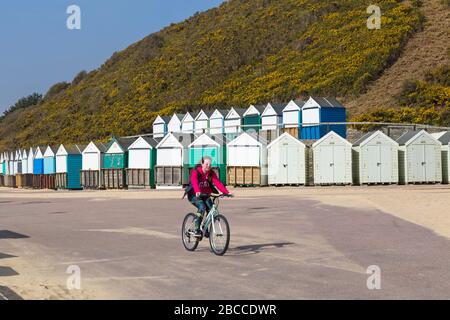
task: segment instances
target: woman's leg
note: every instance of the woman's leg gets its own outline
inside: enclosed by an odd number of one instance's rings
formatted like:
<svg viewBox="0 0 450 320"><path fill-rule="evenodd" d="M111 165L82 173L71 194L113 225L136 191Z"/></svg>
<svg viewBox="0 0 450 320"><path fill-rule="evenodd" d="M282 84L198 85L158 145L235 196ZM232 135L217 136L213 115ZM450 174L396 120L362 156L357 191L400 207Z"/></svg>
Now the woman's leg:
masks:
<svg viewBox="0 0 450 320"><path fill-rule="evenodd" d="M193 197L190 201L196 208L197 206L197 212L196 217L194 221L196 231L200 231L200 227L201 225L202 219L207 209L207 206L205 202L201 199L197 197Z"/></svg>

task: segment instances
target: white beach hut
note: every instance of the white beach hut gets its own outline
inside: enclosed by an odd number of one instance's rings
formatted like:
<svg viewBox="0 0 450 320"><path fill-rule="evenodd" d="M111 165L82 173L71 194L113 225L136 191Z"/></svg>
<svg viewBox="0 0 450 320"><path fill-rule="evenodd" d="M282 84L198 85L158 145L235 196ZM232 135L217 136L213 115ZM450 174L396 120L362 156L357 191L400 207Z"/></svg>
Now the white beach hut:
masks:
<svg viewBox="0 0 450 320"><path fill-rule="evenodd" d="M169 122L168 121L167 132L169 133L173 133L180 132L181 130L181 122L184 116L185 115L175 113L171 118Z"/></svg>
<svg viewBox="0 0 450 320"><path fill-rule="evenodd" d="M189 134L194 133L195 131L195 126L196 120L195 122L196 115L195 113L187 112L182 119L181 124L181 129L182 133Z"/></svg>
<svg viewBox="0 0 450 320"><path fill-rule="evenodd" d="M292 100L283 108L282 115L283 131L289 133L295 137L300 139L300 134L302 119L302 108L305 102L300 100Z"/></svg>
<svg viewBox="0 0 450 320"><path fill-rule="evenodd" d="M398 151L399 147L398 143L380 131L373 131L364 135L353 144L352 152L353 178L355 184L393 184L398 183Z"/></svg>
<svg viewBox="0 0 450 320"><path fill-rule="evenodd" d="M224 129L225 123L225 118L229 112L229 110L220 109L216 109L210 116L209 125L210 131L209 129L209 134L222 134L226 131Z"/></svg>
<svg viewBox="0 0 450 320"><path fill-rule="evenodd" d="M35 151L33 147L30 147L27 158L28 162L28 173L30 174L34 174L33 170L34 168L34 155Z"/></svg>
<svg viewBox="0 0 450 320"><path fill-rule="evenodd" d="M100 173L103 166L104 154L108 147L101 143L90 142L82 152L82 162L81 183L81 187L86 189L90 189L103 188L103 181L101 181L101 175Z"/></svg>
<svg viewBox="0 0 450 320"><path fill-rule="evenodd" d="M352 184L352 144L333 131L330 132L314 143L312 147L313 151L314 171L314 184L319 185L342 184Z"/></svg>
<svg viewBox="0 0 450 320"><path fill-rule="evenodd" d="M144 137L140 136L128 148L128 168L126 169L127 173L127 184L129 188L151 188L155 186L154 175L154 170L156 163L156 146L158 145L158 141L150 137Z"/></svg>
<svg viewBox="0 0 450 320"><path fill-rule="evenodd" d="M167 133L168 129L168 122L169 124L171 118L167 116L159 116L159 114L153 123L153 137L156 138L160 138L164 137Z"/></svg>
<svg viewBox="0 0 450 320"><path fill-rule="evenodd" d="M28 167L28 154L25 148L24 150L23 148L22 153L22 174L29 174Z"/></svg>
<svg viewBox="0 0 450 320"><path fill-rule="evenodd" d="M170 188L179 188L189 183L189 154L188 147L197 137L193 134L170 133L161 140L156 147L155 183L157 189Z"/></svg>
<svg viewBox="0 0 450 320"><path fill-rule="evenodd" d="M409 131L402 135L397 141L399 145L399 181L401 184L418 183L433 183L442 182L442 172L441 151L442 145L440 141L436 139L430 134L424 130L419 131Z"/></svg>
<svg viewBox="0 0 450 320"><path fill-rule="evenodd" d="M13 175L16 175L18 172L18 151L14 151L12 156L13 160L13 170L12 168Z"/></svg>
<svg viewBox="0 0 450 320"><path fill-rule="evenodd" d="M267 146L268 158L268 185L305 185L307 180L307 148L305 144L288 133L284 133Z"/></svg>
<svg viewBox="0 0 450 320"><path fill-rule="evenodd" d="M225 126L224 131L227 134L236 134L241 132L242 130L243 116L246 111L245 109L239 108L231 108L226 116L225 115L224 126Z"/></svg>
<svg viewBox="0 0 450 320"><path fill-rule="evenodd" d="M194 124L195 129L195 133L198 134L208 133L209 125L209 120L212 114L213 113L206 111L202 110L196 115L195 120L195 126Z"/></svg>
<svg viewBox="0 0 450 320"><path fill-rule="evenodd" d="M258 141L258 136L244 132L227 144L227 176L229 185L247 185L262 186L267 185L268 181L267 148L266 143Z"/></svg>
<svg viewBox="0 0 450 320"><path fill-rule="evenodd" d="M262 129L263 130L276 130L280 128L282 128L283 122L283 110L285 109L285 105L283 104L278 104L268 103L261 115Z"/></svg>
<svg viewBox="0 0 450 320"><path fill-rule="evenodd" d="M17 165L17 169L15 170L17 170L16 174L21 175L22 173L22 149L21 151L20 149L16 151Z"/></svg>

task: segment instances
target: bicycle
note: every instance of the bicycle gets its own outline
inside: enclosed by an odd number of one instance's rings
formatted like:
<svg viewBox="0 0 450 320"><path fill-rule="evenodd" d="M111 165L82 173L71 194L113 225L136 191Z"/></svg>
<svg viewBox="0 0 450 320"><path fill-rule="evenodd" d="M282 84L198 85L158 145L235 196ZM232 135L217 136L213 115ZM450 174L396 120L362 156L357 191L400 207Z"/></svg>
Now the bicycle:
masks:
<svg viewBox="0 0 450 320"><path fill-rule="evenodd" d="M200 226L202 237L195 237L195 224L194 222L197 216L196 214L190 213L185 216L182 227L182 241L186 250L191 251L195 251L201 241L208 231L209 233L209 241L212 252L219 256L223 256L226 252L228 248L230 239L230 229L229 224L225 216L219 213L218 209L219 203L219 199L233 196L224 194L220 195L213 195L201 194L200 197L206 199L210 197L213 199L213 205L208 214L204 217Z"/></svg>

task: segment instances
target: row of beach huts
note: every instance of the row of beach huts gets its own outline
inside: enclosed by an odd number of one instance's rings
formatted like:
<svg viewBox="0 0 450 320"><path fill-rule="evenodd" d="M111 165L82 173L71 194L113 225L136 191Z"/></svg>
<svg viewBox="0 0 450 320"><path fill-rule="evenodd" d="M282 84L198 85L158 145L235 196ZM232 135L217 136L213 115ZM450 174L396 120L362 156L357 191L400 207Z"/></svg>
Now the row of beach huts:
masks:
<svg viewBox="0 0 450 320"><path fill-rule="evenodd" d="M287 131L268 143L262 134L243 131L236 133L232 139L226 134L205 134L168 133L162 138L143 136L128 138L112 138L109 143L90 142L87 146L77 145L67 145L39 147L0 153L0 185L9 187L45 189L104 189L141 188L179 188L188 183L190 171L206 156L211 156L214 169L224 184L239 186L292 185L340 185L432 183L449 183L449 155L450 132L435 134L423 130L406 132L395 141L381 131L368 132L353 144L332 130L317 140L301 140Z"/></svg>
<svg viewBox="0 0 450 320"><path fill-rule="evenodd" d="M231 138L241 131L262 132L267 133L270 141L272 131L282 128L300 139L317 140L332 130L346 139L346 109L336 98L311 96L307 101L292 100L288 103L281 104L269 103L265 105L251 105L247 108L216 109L211 111L189 112L182 114L175 114L171 116L158 116L153 124L153 138L162 138L168 133L178 133L176 132L199 134L203 133L216 134L224 134Z"/></svg>

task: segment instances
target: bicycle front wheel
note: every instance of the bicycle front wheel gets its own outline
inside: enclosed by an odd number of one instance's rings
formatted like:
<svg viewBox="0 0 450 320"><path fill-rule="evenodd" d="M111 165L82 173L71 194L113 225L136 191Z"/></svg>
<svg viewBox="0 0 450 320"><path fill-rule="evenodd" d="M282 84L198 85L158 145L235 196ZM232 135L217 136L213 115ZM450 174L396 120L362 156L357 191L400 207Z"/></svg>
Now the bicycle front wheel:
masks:
<svg viewBox="0 0 450 320"><path fill-rule="evenodd" d="M195 222L196 215L192 213L189 213L184 219L182 226L182 241L184 246L186 250L191 251L195 251L198 246L199 242L198 238L194 236L195 232L195 225L194 220Z"/></svg>
<svg viewBox="0 0 450 320"><path fill-rule="evenodd" d="M211 224L209 228L210 234L209 238L210 244L211 249L214 254L221 256L225 254L228 249L230 238L230 229L229 224L225 216L220 214L214 218L214 226Z"/></svg>

